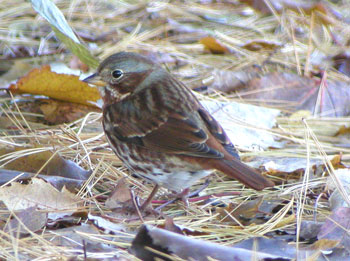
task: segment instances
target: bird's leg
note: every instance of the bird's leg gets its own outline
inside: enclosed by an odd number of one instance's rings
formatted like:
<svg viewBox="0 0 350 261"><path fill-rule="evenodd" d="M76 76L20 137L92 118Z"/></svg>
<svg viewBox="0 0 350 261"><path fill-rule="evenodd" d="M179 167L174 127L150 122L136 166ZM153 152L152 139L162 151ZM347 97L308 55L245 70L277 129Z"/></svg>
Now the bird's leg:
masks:
<svg viewBox="0 0 350 261"><path fill-rule="evenodd" d="M188 188L184 189L180 193L176 194L176 199L181 199L181 200L187 208L189 205L188 198L191 196L190 191L190 189Z"/></svg>
<svg viewBox="0 0 350 261"><path fill-rule="evenodd" d="M205 183L198 189L190 193L190 192L189 188L184 189L182 192L175 194L175 198L161 205L155 209L155 211L159 211L160 210L166 206L170 204L171 204L179 199L181 199L187 208L189 204L187 199L196 195L202 191L206 188L207 188L210 182L209 183L209 179L206 179Z"/></svg>
<svg viewBox="0 0 350 261"><path fill-rule="evenodd" d="M144 211L151 202L153 198L156 194L159 188L159 185L156 184L152 191L148 197L145 202L144 201L140 208L141 211Z"/></svg>

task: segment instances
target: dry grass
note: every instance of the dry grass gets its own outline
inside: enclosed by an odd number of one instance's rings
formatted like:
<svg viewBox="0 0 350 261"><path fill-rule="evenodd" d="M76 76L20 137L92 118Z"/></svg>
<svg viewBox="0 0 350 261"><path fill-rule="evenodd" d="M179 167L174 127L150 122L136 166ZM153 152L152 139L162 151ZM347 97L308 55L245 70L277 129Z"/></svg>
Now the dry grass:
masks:
<svg viewBox="0 0 350 261"><path fill-rule="evenodd" d="M338 20L330 27L314 24L310 32L310 16L288 10L267 17L259 14L242 16L242 12L250 9L243 5L226 3L204 4L208 1L115 1L75 1L60 1L56 3L74 29L81 35L93 37L105 36L96 44L89 44L94 54L102 59L112 53L120 51L155 52L160 59L168 60L167 54L176 59L181 66L171 62L166 64L170 71L189 85L195 85L207 78L214 69L242 70L248 66L259 65L264 72L280 71L299 72L310 70L311 50L318 49L329 55L334 54L337 48L332 42L332 33L349 32L348 25ZM299 157L308 159L322 159L329 168L320 177L311 179L307 170L301 180L283 180L273 189L260 192L245 188L237 182L225 179L220 175L212 175L209 187L202 193L207 194L222 192L241 191L241 196L220 197L219 202L241 204L247 200L262 196L267 200L282 199L286 204L265 223L240 227L221 221L211 205L201 202L191 203L190 208L186 208L180 203L173 204L164 210L165 214L174 218L175 223L205 233L197 238L228 245L253 237L262 236L277 230L298 231L301 220L324 220L330 213L327 201L320 199L318 203L306 195L312 193L317 196L322 192L326 181L324 177L332 173L331 157L341 152L345 161L350 162L350 149L340 137L334 136L341 126L348 124L349 118L329 118L309 117L303 121L282 115L278 119L278 127L270 130L276 137L289 142L284 148L265 151L251 151L240 154L243 158L262 157ZM91 113L74 123L49 127L26 121L27 113L23 113L14 106L10 108L5 105L16 100L1 95L1 115L8 118L20 129L13 133L1 129L0 147L15 147L28 148L16 154L0 158L0 165L26 154L45 150L56 151L66 158L74 161L84 168L93 170L90 184L78 192L84 203L84 210L93 215L114 215L95 197L108 194L113 189L117 180L125 176L140 197L145 198L153 187L130 176L107 145L100 124L100 113ZM69 63L70 55L56 52L62 47L56 40L47 23L33 11L28 2L3 0L0 9L0 49L4 56L17 52L21 46L30 54L39 54L39 57L23 59L25 63L43 64L59 60ZM82 251L78 257L70 246L58 247L50 241L55 230L47 229L23 238L0 231L0 257L9 260L30 258L37 260L84 258ZM96 242L101 242L116 246L121 257L135 260L127 251L136 229L141 225L141 221L128 222L115 216L115 221L124 224L129 232L122 236L99 238L92 234L84 236ZM210 54L197 40L208 32L234 52L221 56ZM282 47L276 50L252 52L242 48L242 44L255 39L266 39L272 42L280 43ZM229 101L242 101L238 96L212 92L211 98ZM329 68L327 80L346 80L345 76ZM164 218L146 218L146 224L164 224ZM108 258L108 253L94 254L98 258ZM341 9L350 2L342 1L337 8ZM162 197L168 193L163 189L157 196ZM2 209L0 215L7 215L6 210ZM287 219L292 214L296 215L296 219ZM296 36L296 30L301 34Z"/></svg>

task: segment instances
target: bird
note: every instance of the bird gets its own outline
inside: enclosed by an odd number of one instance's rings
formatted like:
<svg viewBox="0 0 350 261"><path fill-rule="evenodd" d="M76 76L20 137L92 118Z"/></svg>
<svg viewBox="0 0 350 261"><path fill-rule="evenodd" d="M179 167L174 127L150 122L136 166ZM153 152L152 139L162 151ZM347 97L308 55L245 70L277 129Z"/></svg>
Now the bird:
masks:
<svg viewBox="0 0 350 261"><path fill-rule="evenodd" d="M119 52L108 57L100 63L96 72L82 81L98 87L103 103L102 107L103 113L103 128L109 144L114 152L131 172L149 181L155 185L151 193L139 209L144 210L150 203L160 187L164 187L174 192L186 191L199 180L209 175L216 170L220 171L227 176L237 180L247 186L256 190L262 190L268 187L273 187L274 183L249 166L240 161L237 151L222 127L204 107L189 88L153 60L134 52Z"/></svg>

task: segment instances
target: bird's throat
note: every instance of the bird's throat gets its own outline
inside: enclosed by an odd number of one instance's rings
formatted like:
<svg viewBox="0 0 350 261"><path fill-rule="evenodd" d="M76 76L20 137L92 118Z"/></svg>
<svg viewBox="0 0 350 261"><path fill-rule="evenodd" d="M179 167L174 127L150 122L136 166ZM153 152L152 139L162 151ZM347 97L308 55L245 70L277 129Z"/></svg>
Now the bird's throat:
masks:
<svg viewBox="0 0 350 261"><path fill-rule="evenodd" d="M99 87L99 91L104 103L104 105L112 104L120 101L124 99L130 95L130 92L124 93L119 93L117 89L110 86L107 86L103 87Z"/></svg>

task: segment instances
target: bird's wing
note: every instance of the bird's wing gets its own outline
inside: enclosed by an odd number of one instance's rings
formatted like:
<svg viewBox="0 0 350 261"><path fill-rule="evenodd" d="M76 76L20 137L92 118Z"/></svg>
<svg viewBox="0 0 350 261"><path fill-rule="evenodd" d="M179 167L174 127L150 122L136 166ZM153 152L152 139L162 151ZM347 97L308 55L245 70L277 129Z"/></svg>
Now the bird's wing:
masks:
<svg viewBox="0 0 350 261"><path fill-rule="evenodd" d="M238 154L237 151L220 124L213 118L207 110L202 107L198 108L198 112L205 123L209 131L224 148L224 149L237 159L241 159L240 158Z"/></svg>
<svg viewBox="0 0 350 261"><path fill-rule="evenodd" d="M105 116L104 125L107 135L114 135L120 140L126 142L130 142L156 151L197 157L220 158L224 157L223 146L230 148L231 144L221 127L200 105L190 92L190 96L187 101L176 101L172 104L166 102L164 107L160 104L153 106L152 111L147 109L149 101L143 97L143 99L125 101L124 103L118 103L111 105L105 111ZM113 125L107 123L113 121Z"/></svg>
<svg viewBox="0 0 350 261"><path fill-rule="evenodd" d="M212 140L212 135L208 131L199 115L195 111L189 116L184 116L174 113L170 114L168 119L165 123L155 130L146 135L143 139L144 146L151 149L163 152L179 154L188 156L214 158L223 158L224 154L220 150L219 146L210 146L209 140Z"/></svg>

